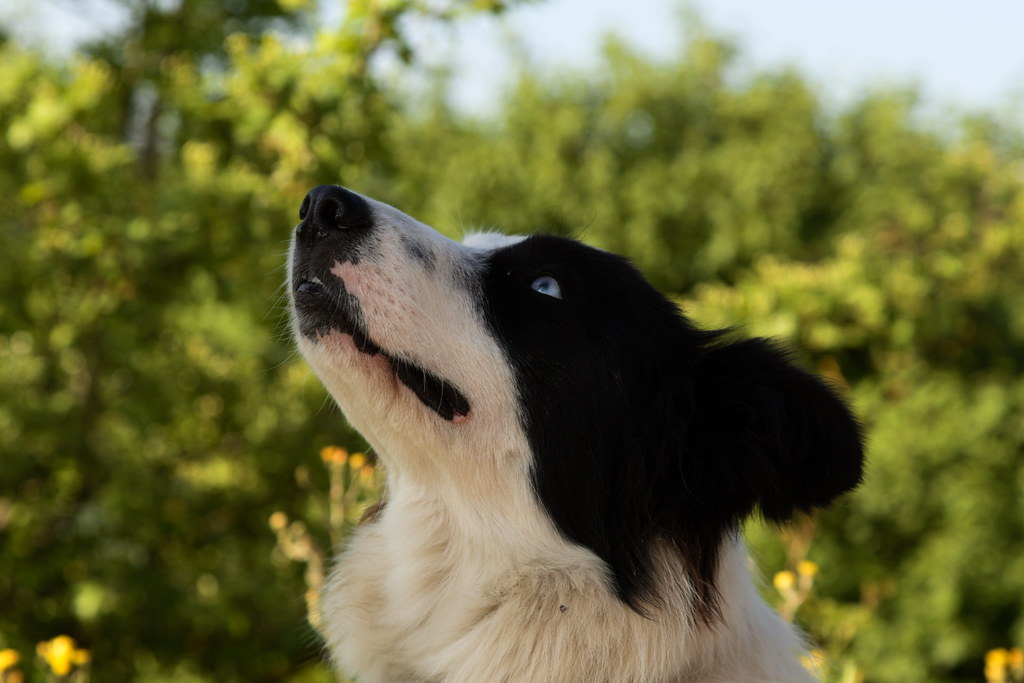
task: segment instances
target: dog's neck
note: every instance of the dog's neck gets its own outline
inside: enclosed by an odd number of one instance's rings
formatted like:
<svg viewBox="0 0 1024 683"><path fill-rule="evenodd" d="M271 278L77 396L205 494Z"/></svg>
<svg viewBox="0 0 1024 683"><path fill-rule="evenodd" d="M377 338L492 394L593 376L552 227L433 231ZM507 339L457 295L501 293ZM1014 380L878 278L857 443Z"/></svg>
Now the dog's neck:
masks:
<svg viewBox="0 0 1024 683"><path fill-rule="evenodd" d="M399 536L409 543L443 545L445 558L456 564L464 560L505 572L516 566L536 561L592 563L593 555L564 540L544 511L529 485L530 477L513 469L526 466L524 458L511 452L483 459L478 454L466 461L456 477L437 468L410 468L399 466L393 470L388 462L387 504L381 522L402 532Z"/></svg>

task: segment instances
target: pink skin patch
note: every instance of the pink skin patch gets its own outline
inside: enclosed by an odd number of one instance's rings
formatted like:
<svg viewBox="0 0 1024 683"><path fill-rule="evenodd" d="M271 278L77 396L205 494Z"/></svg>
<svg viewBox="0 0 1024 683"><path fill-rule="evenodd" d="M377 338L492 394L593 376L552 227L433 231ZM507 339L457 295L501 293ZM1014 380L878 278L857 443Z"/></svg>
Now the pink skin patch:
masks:
<svg viewBox="0 0 1024 683"><path fill-rule="evenodd" d="M346 291L360 302L365 317L372 319L374 315L389 310L395 302L387 289L388 280L379 268L371 264L365 264L357 266L351 262L335 262L330 272L342 281ZM373 339L377 344L386 343L387 339Z"/></svg>
<svg viewBox="0 0 1024 683"><path fill-rule="evenodd" d="M362 279L355 265L349 261L343 262L335 261L330 272L344 282L346 290L357 297L361 294L366 294L361 289Z"/></svg>
<svg viewBox="0 0 1024 683"><path fill-rule="evenodd" d="M464 424L469 421L470 415L465 415L457 413L453 416L451 421L453 424L458 425Z"/></svg>

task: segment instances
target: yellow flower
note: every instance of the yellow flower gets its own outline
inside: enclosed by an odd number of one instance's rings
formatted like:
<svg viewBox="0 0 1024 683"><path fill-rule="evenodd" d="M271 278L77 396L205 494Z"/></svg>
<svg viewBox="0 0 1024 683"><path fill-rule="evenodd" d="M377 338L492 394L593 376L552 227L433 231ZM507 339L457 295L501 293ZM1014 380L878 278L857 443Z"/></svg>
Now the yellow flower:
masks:
<svg viewBox="0 0 1024 683"><path fill-rule="evenodd" d="M276 511L269 517L269 524L271 529L276 532L283 530L288 523L288 517L284 512Z"/></svg>
<svg viewBox="0 0 1024 683"><path fill-rule="evenodd" d="M1003 683L1006 679L1006 668L1010 658L1010 654L1006 649L998 648L987 652L985 656L985 669L984 673L987 681L990 683Z"/></svg>
<svg viewBox="0 0 1024 683"><path fill-rule="evenodd" d="M1013 670L1016 675L1021 676L1024 672L1024 651L1020 648L1013 648L1008 653L1008 665Z"/></svg>
<svg viewBox="0 0 1024 683"><path fill-rule="evenodd" d="M69 674L73 666L80 666L86 664L90 661L90 653L86 650L76 649L74 639L65 635L60 635L50 641L41 642L37 646L37 652L49 666L54 673L59 676L65 676Z"/></svg>
<svg viewBox="0 0 1024 683"><path fill-rule="evenodd" d="M4 672L17 665L20 659L20 655L16 650L10 649L0 650L0 673Z"/></svg>
<svg viewBox="0 0 1024 683"><path fill-rule="evenodd" d="M775 587L781 594L792 590L796 583L796 576L792 571L786 570L775 574L773 581Z"/></svg>
<svg viewBox="0 0 1024 683"><path fill-rule="evenodd" d="M349 461L350 467L354 470L358 470L362 468L366 463L366 458L364 454L360 453L355 453L351 455Z"/></svg>
<svg viewBox="0 0 1024 683"><path fill-rule="evenodd" d="M801 576L815 577L819 572L819 567L815 562L805 560L798 563L797 568L797 573Z"/></svg>
<svg viewBox="0 0 1024 683"><path fill-rule="evenodd" d="M344 465L348 457L348 453L345 449L335 446L328 446L320 450L320 457L325 464L332 465Z"/></svg>

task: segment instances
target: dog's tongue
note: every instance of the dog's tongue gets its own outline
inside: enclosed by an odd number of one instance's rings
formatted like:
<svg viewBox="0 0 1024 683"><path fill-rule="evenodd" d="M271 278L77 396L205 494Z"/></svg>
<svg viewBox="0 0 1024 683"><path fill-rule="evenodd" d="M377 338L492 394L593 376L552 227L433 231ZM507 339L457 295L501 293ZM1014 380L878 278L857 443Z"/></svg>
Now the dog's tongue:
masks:
<svg viewBox="0 0 1024 683"><path fill-rule="evenodd" d="M422 368L402 359L390 358L397 377L429 408L435 411L440 417L455 424L463 424L468 421L470 409L468 400L454 385Z"/></svg>

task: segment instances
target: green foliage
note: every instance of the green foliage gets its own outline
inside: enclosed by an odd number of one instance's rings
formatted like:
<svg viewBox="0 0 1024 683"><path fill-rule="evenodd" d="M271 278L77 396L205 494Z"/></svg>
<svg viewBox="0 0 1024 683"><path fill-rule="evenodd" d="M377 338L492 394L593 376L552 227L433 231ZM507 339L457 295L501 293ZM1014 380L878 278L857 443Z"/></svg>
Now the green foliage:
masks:
<svg viewBox="0 0 1024 683"><path fill-rule="evenodd" d="M921 124L910 93L872 93L839 112L828 111L803 77L790 71L736 72L734 47L694 31L677 61L654 65L612 41L600 75L523 75L496 117L480 122L386 88L374 80L368 61L382 49L414 62L401 17L420 10L444 21L473 10L501 11L507 2L352 3L338 32L297 34L311 21L305 2L226 3L237 16L211 19L209 3L180 3L183 25L198 27L170 40L161 3L128 3L136 20L128 35L58 64L0 40L0 470L0 647L31 653L36 643L66 632L92 652L94 680L323 680L318 644L306 622L302 568L275 560L271 513L305 520L321 546L328 545L327 478L316 453L330 442L359 447L289 342L280 286L286 243L302 196L313 185L338 181L385 200L454 235L475 226L562 232L628 255L699 322L789 339L806 360L845 387L870 431L871 466L863 489L817 521L808 556L821 567L812 598L797 616L824 645L837 677L859 668L871 682L979 680L985 650L1024 642L1024 458L1024 262L1023 131L974 116L938 132ZM784 568L786 551L772 531L755 525L748 534L769 572Z"/></svg>

